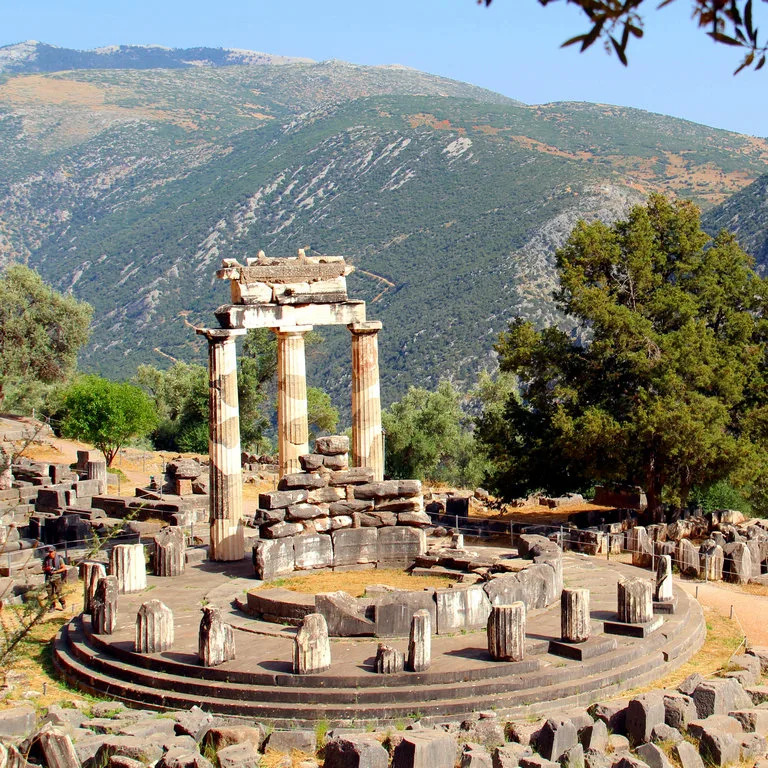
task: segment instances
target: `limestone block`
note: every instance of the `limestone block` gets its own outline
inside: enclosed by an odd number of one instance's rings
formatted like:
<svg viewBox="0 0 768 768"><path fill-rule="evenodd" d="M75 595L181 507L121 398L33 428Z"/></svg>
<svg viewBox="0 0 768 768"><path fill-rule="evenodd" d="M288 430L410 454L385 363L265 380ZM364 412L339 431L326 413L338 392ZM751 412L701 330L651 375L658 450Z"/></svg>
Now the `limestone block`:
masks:
<svg viewBox="0 0 768 768"><path fill-rule="evenodd" d="M536 741L537 750L546 760L559 761L566 751L578 743L578 736L577 729L570 720L550 718L545 723L538 735Z"/></svg>
<svg viewBox="0 0 768 768"><path fill-rule="evenodd" d="M184 532L177 526L167 526L159 531L154 537L154 572L156 576L171 577L180 575L184 572L186 560L186 544Z"/></svg>
<svg viewBox="0 0 768 768"><path fill-rule="evenodd" d="M259 539L253 548L253 561L256 577L265 580L269 580L277 577L291 574L294 570L295 563L294 554L294 539L289 537L270 540Z"/></svg>
<svg viewBox="0 0 768 768"><path fill-rule="evenodd" d="M398 513L397 524L401 526L413 526L426 528L432 525L431 519L427 513L422 511L414 511L412 512L402 512Z"/></svg>
<svg viewBox="0 0 768 768"><path fill-rule="evenodd" d="M397 516L395 513L381 510L371 510L367 512L354 512L353 517L356 527L374 527L379 528L387 526L393 526L397 524Z"/></svg>
<svg viewBox="0 0 768 768"><path fill-rule="evenodd" d="M349 469L349 456L346 454L339 454L341 455L325 456L323 460L323 467L330 471L343 471Z"/></svg>
<svg viewBox="0 0 768 768"><path fill-rule="evenodd" d="M98 484L98 495L106 494L107 490L107 467L105 459L90 459L85 462L85 467L86 479L91 480L95 480ZM97 452L89 452L92 453L99 453Z"/></svg>
<svg viewBox="0 0 768 768"><path fill-rule="evenodd" d="M329 509L329 513L332 517L339 515L351 515L357 512L366 512L374 508L373 501L367 500L341 500L330 504Z"/></svg>
<svg viewBox="0 0 768 768"><path fill-rule="evenodd" d="M674 596L673 589L671 556L667 555L662 555L657 559L656 578L655 599L660 602L671 601Z"/></svg>
<svg viewBox="0 0 768 768"><path fill-rule="evenodd" d="M677 759L683 768L704 768L704 764L702 759L694 745L687 741L683 741L676 744L672 749L673 754Z"/></svg>
<svg viewBox="0 0 768 768"><path fill-rule="evenodd" d="M259 753L250 742L242 742L244 743L235 744L219 749L216 755L216 761L219 768L249 768L260 764L261 755Z"/></svg>
<svg viewBox="0 0 768 768"><path fill-rule="evenodd" d="M383 643L379 643L375 659L374 666L375 671L380 674L391 674L403 672L405 662L404 655L401 651L394 647Z"/></svg>
<svg viewBox="0 0 768 768"><path fill-rule="evenodd" d="M234 633L232 627L224 621L218 608L212 605L207 605L202 608L203 615L199 627L199 634L198 655L202 666L209 667L217 666L235 658L235 646Z"/></svg>
<svg viewBox="0 0 768 768"><path fill-rule="evenodd" d="M471 742L465 742L462 746L462 750L459 763L459 768L493 768L493 761L491 755L485 747L479 744ZM513 768L512 762L504 764L504 768ZM514 768L518 765L515 760Z"/></svg>
<svg viewBox="0 0 768 768"><path fill-rule="evenodd" d="M299 456L299 462L303 471L306 472L314 472L320 469L323 465L323 456L317 453L307 454Z"/></svg>
<svg viewBox="0 0 768 768"><path fill-rule="evenodd" d="M311 504L332 504L344 500L346 497L345 489L340 487L326 486L326 487L309 491L307 501Z"/></svg>
<svg viewBox="0 0 768 768"><path fill-rule="evenodd" d="M743 584L747 583L752 576L752 559L750 551L746 544L741 542L726 544L725 550L724 571L725 578L734 583Z"/></svg>
<svg viewBox="0 0 768 768"><path fill-rule="evenodd" d="M303 503L289 506L286 510L286 519L293 522L299 522L323 516L325 512L320 506L313 504Z"/></svg>
<svg viewBox="0 0 768 768"><path fill-rule="evenodd" d="M305 616L294 640L293 669L294 674L309 674L323 672L330 668L331 660L331 652L327 626L325 618L318 612Z"/></svg>
<svg viewBox="0 0 768 768"><path fill-rule="evenodd" d="M365 485L373 482L374 478L374 469L371 467L353 467L347 470L332 471L329 478L329 484L332 486L345 486L349 485L356 486Z"/></svg>
<svg viewBox="0 0 768 768"><path fill-rule="evenodd" d="M427 670L431 663L431 637L433 620L428 610L419 610L414 613L411 622L408 648L407 669L414 672L422 672Z"/></svg>
<svg viewBox="0 0 768 768"><path fill-rule="evenodd" d="M324 768L389 768L389 756L386 750L372 735L362 734L344 734L326 742Z"/></svg>
<svg viewBox="0 0 768 768"><path fill-rule="evenodd" d="M681 539L678 543L677 547L676 558L677 564L681 574L690 576L694 576L698 575L700 566L700 557L697 548L687 539Z"/></svg>
<svg viewBox="0 0 768 768"><path fill-rule="evenodd" d="M435 589L426 589L418 592L399 591L387 592L376 597L374 605L374 618L377 636L403 636L408 634L411 628L412 618L415 613L421 610L425 610L429 613L432 624L436 619Z"/></svg>
<svg viewBox="0 0 768 768"><path fill-rule="evenodd" d="M525 591L518 579L516 574L504 574L485 583L484 588L492 605L499 605L510 604L519 601L524 601Z"/></svg>
<svg viewBox="0 0 768 768"><path fill-rule="evenodd" d="M395 527L387 527L379 529L377 541L377 562L384 564L397 564L410 565L419 555L426 553L426 535L424 530L406 527L397 526Z"/></svg>
<svg viewBox="0 0 768 768"><path fill-rule="evenodd" d="M135 652L140 653L156 653L169 650L173 647L174 637L174 623L172 610L159 600L154 599L142 604L137 613L135 640Z"/></svg>
<svg viewBox="0 0 768 768"><path fill-rule="evenodd" d="M48 723L38 730L32 739L34 758L40 756L42 764L50 768L80 768L80 763L71 738L65 731Z"/></svg>
<svg viewBox="0 0 768 768"><path fill-rule="evenodd" d="M170 461L166 465L166 472L177 479L186 479L193 480L198 478L202 473L202 468L200 463L196 459L179 457Z"/></svg>
<svg viewBox="0 0 768 768"><path fill-rule="evenodd" d="M266 738L266 731L262 725L241 725L229 724L227 725L214 725L206 730L200 741L202 745L215 751L235 744L250 743L257 752L262 748Z"/></svg>
<svg viewBox="0 0 768 768"><path fill-rule="evenodd" d="M276 730L270 734L265 744L265 750L273 751L288 754L295 750L308 754L314 755L317 749L317 738L314 730Z"/></svg>
<svg viewBox="0 0 768 768"><path fill-rule="evenodd" d="M259 494L259 507L266 510L280 509L284 508L307 501L309 493L306 489L297 489L299 490L281 491L276 491Z"/></svg>
<svg viewBox="0 0 768 768"><path fill-rule="evenodd" d="M648 743L640 745L636 748L636 752L641 759L651 768L672 768L672 764L667 757L664 751L652 743Z"/></svg>
<svg viewBox="0 0 768 768"><path fill-rule="evenodd" d="M98 579L106 576L106 569L104 564L100 562L88 561L83 561L80 566L80 575L83 581L84 589L84 598L83 613L91 614L91 603L96 590Z"/></svg>
<svg viewBox="0 0 768 768"><path fill-rule="evenodd" d="M489 615L486 628L488 652L493 659L509 661L522 661L525 653L526 610L524 603L518 602L511 605L505 605L493 606Z"/></svg>
<svg viewBox="0 0 768 768"><path fill-rule="evenodd" d="M330 530L333 531L345 528L350 528L353 524L353 518L349 516L342 515L338 515L330 518Z"/></svg>
<svg viewBox="0 0 768 768"><path fill-rule="evenodd" d="M407 731L403 738L395 748L393 755L392 768L454 768L456 762L458 746L456 736L441 730L429 731Z"/></svg>
<svg viewBox="0 0 768 768"><path fill-rule="evenodd" d="M663 696L665 711L665 723L673 728L681 730L686 730L689 722L696 719L698 715L695 703L691 696L681 693L669 692L665 692Z"/></svg>
<svg viewBox="0 0 768 768"><path fill-rule="evenodd" d="M146 566L144 548L141 544L115 545L110 554L110 575L117 577L119 593L124 594L139 592L145 589L147 585L146 576Z"/></svg>
<svg viewBox="0 0 768 768"><path fill-rule="evenodd" d="M303 532L304 528L300 523L280 522L262 526L261 535L266 539L276 539L290 537L297 535Z"/></svg>
<svg viewBox="0 0 768 768"><path fill-rule="evenodd" d="M295 473L291 474L286 474L281 477L278 484L278 491L303 490L315 489L324 487L327 483L325 478L321 475L316 473Z"/></svg>
<svg viewBox="0 0 768 768"><path fill-rule="evenodd" d="M726 733L718 731L707 731L702 735L699 747L701 756L710 764L716 766L722 766L731 765L739 762L741 755L740 742L730 733Z"/></svg>
<svg viewBox="0 0 768 768"><path fill-rule="evenodd" d="M361 636L371 636L375 634L375 624L364 615L363 609L359 602L347 593L342 591L327 593L321 593L315 596L315 604L317 613L323 616L327 632L332 636L344 637Z"/></svg>
<svg viewBox="0 0 768 768"><path fill-rule="evenodd" d="M15 739L20 740L28 736L32 731L36 724L37 716L34 708L28 704L23 704L0 710L0 738Z"/></svg>
<svg viewBox="0 0 768 768"><path fill-rule="evenodd" d="M415 480L388 480L361 485L354 487L354 498L364 500L373 500L378 501L421 496L422 492L421 481Z"/></svg>
<svg viewBox="0 0 768 768"><path fill-rule="evenodd" d="M458 585L450 589L437 589L435 593L437 616L437 634L448 634L465 629L474 629L485 626L491 610L490 602L481 585L462 586Z"/></svg>
<svg viewBox="0 0 768 768"><path fill-rule="evenodd" d="M588 589L564 589L561 594L561 637L563 641L579 643L587 640L591 633L590 608L590 594Z"/></svg>
<svg viewBox="0 0 768 768"><path fill-rule="evenodd" d="M532 751L530 746L512 742L496 748L493 750L492 759L492 768L517 768L522 758L532 756Z"/></svg>
<svg viewBox="0 0 768 768"><path fill-rule="evenodd" d="M332 541L334 556L334 566L341 566L370 563L376 563L378 559L378 542L379 528L360 528L358 529L347 529L337 530L332 533Z"/></svg>
<svg viewBox="0 0 768 768"><path fill-rule="evenodd" d="M334 456L349 453L350 447L349 439L347 436L338 435L334 436L324 436L316 439L315 444L315 449L316 453L325 456Z"/></svg>
<svg viewBox="0 0 768 768"><path fill-rule="evenodd" d="M119 584L116 576L107 576L98 579L96 590L91 602L92 627L95 634L112 634L117 625Z"/></svg>
<svg viewBox="0 0 768 768"><path fill-rule="evenodd" d="M626 715L626 725L627 735L631 744L636 745L643 744L651 740L653 728L665 722L665 709L663 697L660 693L655 693L644 694L631 699L628 705Z"/></svg>
<svg viewBox="0 0 768 768"><path fill-rule="evenodd" d="M534 563L518 573L517 579L523 589L523 601L529 609L544 608L554 602L560 594L562 589L562 584L558 582L558 572L548 564L540 563Z"/></svg>
<svg viewBox="0 0 768 768"><path fill-rule="evenodd" d="M752 700L737 681L732 679L723 679L721 680L710 680L698 684L692 694L697 713L700 719L715 715L723 715L739 709L750 709Z"/></svg>
<svg viewBox="0 0 768 768"><path fill-rule="evenodd" d="M293 541L295 568L301 570L330 567L333 563L333 550L330 536L319 534L306 534L294 537Z"/></svg>
<svg viewBox="0 0 768 768"><path fill-rule="evenodd" d="M621 578L618 582L617 588L618 594L618 609L619 621L626 623L637 624L650 622L653 617L652 595L653 589L651 582L644 579L634 578Z"/></svg>
<svg viewBox="0 0 768 768"><path fill-rule="evenodd" d="M600 752L605 752L608 741L608 728L604 721L600 720L595 720L591 726L587 726L580 736L580 740L585 749Z"/></svg>

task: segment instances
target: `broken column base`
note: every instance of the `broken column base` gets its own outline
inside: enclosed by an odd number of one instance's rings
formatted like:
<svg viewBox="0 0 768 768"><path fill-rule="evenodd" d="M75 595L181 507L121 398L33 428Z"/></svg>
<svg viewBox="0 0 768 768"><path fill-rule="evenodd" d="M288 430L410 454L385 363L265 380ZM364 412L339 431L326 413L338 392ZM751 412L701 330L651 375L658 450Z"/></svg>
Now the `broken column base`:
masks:
<svg viewBox="0 0 768 768"><path fill-rule="evenodd" d="M616 649L617 645L616 639L597 636L593 636L582 642L578 643L573 643L560 640L550 640L549 645L548 652L558 656L579 661L583 661L612 651Z"/></svg>
<svg viewBox="0 0 768 768"><path fill-rule="evenodd" d="M676 613L678 602L677 597L675 597L670 600L660 601L653 601L653 614L671 615Z"/></svg>
<svg viewBox="0 0 768 768"><path fill-rule="evenodd" d="M653 618L650 622L644 623L633 624L616 621L604 621L604 633L631 637L644 638L648 636L663 625L663 619L660 615Z"/></svg>

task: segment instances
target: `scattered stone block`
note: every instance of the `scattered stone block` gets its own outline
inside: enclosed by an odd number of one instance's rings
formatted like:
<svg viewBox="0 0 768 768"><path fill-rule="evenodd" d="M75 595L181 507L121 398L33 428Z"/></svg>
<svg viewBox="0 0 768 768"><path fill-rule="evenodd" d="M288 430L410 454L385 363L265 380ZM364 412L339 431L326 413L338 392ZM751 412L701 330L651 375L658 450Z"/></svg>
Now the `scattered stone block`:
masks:
<svg viewBox="0 0 768 768"><path fill-rule="evenodd" d="M418 592L401 591L389 592L376 597L374 608L375 631L377 636L405 636L410 632L413 617L416 612L422 610L428 611L433 624L436 618L436 606L434 594L435 589L428 589Z"/></svg>
<svg viewBox="0 0 768 768"><path fill-rule="evenodd" d="M756 708L754 709L738 710L729 712L729 716L738 721L744 731L757 733L763 736L768 736L768 709L762 709Z"/></svg>
<svg viewBox="0 0 768 768"><path fill-rule="evenodd" d="M404 654L400 651L392 646L381 643L378 646L374 664L375 671L380 674L392 674L404 671Z"/></svg>
<svg viewBox="0 0 768 768"><path fill-rule="evenodd" d="M689 696L681 693L667 691L663 693L663 698L665 710L665 723L669 726L676 729L686 730L689 722L698 718L698 714L696 706L693 699Z"/></svg>
<svg viewBox="0 0 768 768"><path fill-rule="evenodd" d="M324 436L316 439L315 444L315 449L316 453L325 456L333 456L347 454L350 449L348 436L336 436Z"/></svg>
<svg viewBox="0 0 768 768"><path fill-rule="evenodd" d="M310 730L276 730L270 734L265 744L265 750L269 750L289 754L294 750L310 754L315 754L317 747L317 738L315 732Z"/></svg>
<svg viewBox="0 0 768 768"><path fill-rule="evenodd" d="M235 658L235 646L234 633L232 627L224 621L218 608L212 605L207 605L202 608L203 615L199 627L199 635L198 654L201 664L206 667L213 667Z"/></svg>
<svg viewBox="0 0 768 768"><path fill-rule="evenodd" d="M656 577L655 600L661 602L668 602L673 600L674 596L672 576L672 568L671 557L668 555L661 555L657 562Z"/></svg>
<svg viewBox="0 0 768 768"><path fill-rule="evenodd" d="M585 750L589 750L599 752L604 752L607 746L608 740L608 729L605 723L601 720L595 720L592 725L586 727L580 734L580 742Z"/></svg>
<svg viewBox="0 0 768 768"><path fill-rule="evenodd" d="M548 760L559 761L566 751L578 743L578 734L576 728L570 720L549 718L537 735L536 746L539 753Z"/></svg>
<svg viewBox="0 0 768 768"><path fill-rule="evenodd" d="M29 735L35 727L37 718L35 710L31 705L23 704L6 709L0 710L0 738L16 739L20 740Z"/></svg>
<svg viewBox="0 0 768 768"><path fill-rule="evenodd" d="M651 740L653 728L665 722L665 709L663 697L660 693L655 693L644 694L630 700L626 711L626 732L631 744L636 745L641 745Z"/></svg>
<svg viewBox="0 0 768 768"><path fill-rule="evenodd" d="M652 542L648 536L646 528L642 526L637 526L627 531L627 548L632 554L632 565L646 568L651 566L654 552Z"/></svg>
<svg viewBox="0 0 768 768"><path fill-rule="evenodd" d="M712 680L700 683L694 690L692 695L696 708L698 716L701 719L714 715L722 715L735 710L751 708L752 701L739 683L732 679L723 679L721 680Z"/></svg>
<svg viewBox="0 0 768 768"><path fill-rule="evenodd" d="M294 537L293 544L295 569L302 570L330 567L333 563L333 550L330 536L318 534L308 534Z"/></svg>
<svg viewBox="0 0 768 768"><path fill-rule="evenodd" d="M388 753L380 743L370 736L350 734L336 737L326 743L324 768L388 768L389 762Z"/></svg>
<svg viewBox="0 0 768 768"><path fill-rule="evenodd" d="M518 768L521 758L532 756L532 750L529 746L518 743L508 743L493 750L492 757L492 768Z"/></svg>
<svg viewBox="0 0 768 768"><path fill-rule="evenodd" d="M588 713L596 720L600 720L604 722L611 733L616 734L622 734L626 733L626 713L628 704L628 700L616 700L612 701L595 703L588 708Z"/></svg>
<svg viewBox="0 0 768 768"><path fill-rule="evenodd" d="M330 668L331 660L331 652L327 626L325 618L319 613L313 613L305 617L294 639L293 670L295 674L311 674L325 671Z"/></svg>
<svg viewBox="0 0 768 768"><path fill-rule="evenodd" d="M459 764L459 768L494 768L493 760L490 754L486 748L479 744L471 742L466 742L462 745L462 749ZM500 763L498 768L517 768L517 761L513 763L507 762Z"/></svg>
<svg viewBox="0 0 768 768"><path fill-rule="evenodd" d="M395 749L393 755L392 768L454 768L457 755L457 738L452 734L441 731L408 731Z"/></svg>
<svg viewBox="0 0 768 768"><path fill-rule="evenodd" d="M673 754L677 759L683 768L704 768L704 763L697 749L689 742L683 740L673 746Z"/></svg>
<svg viewBox="0 0 768 768"><path fill-rule="evenodd" d="M251 768L260 764L261 756L250 742L244 742L220 748L216 753L217 763L220 768Z"/></svg>
<svg viewBox="0 0 768 768"><path fill-rule="evenodd" d="M579 743L565 751L559 762L561 767L562 768L585 768L585 757L582 745Z"/></svg>
<svg viewBox="0 0 768 768"><path fill-rule="evenodd" d="M171 747L163 756L156 766L156 768L214 768L213 764L204 757L195 749L180 747Z"/></svg>
<svg viewBox="0 0 768 768"><path fill-rule="evenodd" d="M266 737L264 729L259 725L252 726L242 725L217 725L208 729L200 742L216 751L229 746L245 743L249 743L257 752L261 749Z"/></svg>
<svg viewBox="0 0 768 768"><path fill-rule="evenodd" d="M393 565L397 564L405 566L412 564L418 556L423 555L426 551L426 536L423 530L414 528L398 526L394 527L383 528L378 531L377 548L377 561L383 565Z"/></svg>
<svg viewBox="0 0 768 768"><path fill-rule="evenodd" d="M174 637L174 621L171 609L159 600L155 599L144 603L137 612L135 640L135 652L140 653L156 653L169 650L173 647Z"/></svg>
<svg viewBox="0 0 768 768"><path fill-rule="evenodd" d="M724 574L728 581L739 584L747 584L752 576L752 557L748 546L742 542L727 544L724 550L725 554L724 563Z"/></svg>
<svg viewBox="0 0 768 768"><path fill-rule="evenodd" d="M280 538L271 540L259 540L253 548L253 561L256 578L267 580L290 574L295 570L294 538Z"/></svg>
<svg viewBox="0 0 768 768"><path fill-rule="evenodd" d="M520 768L560 768L560 764L557 762L548 760L538 755L532 755L530 756L522 757L519 762Z"/></svg>
<svg viewBox="0 0 768 768"><path fill-rule="evenodd" d="M328 593L321 593L315 596L315 604L317 613L323 616L328 634L338 637L371 636L375 634L375 623L366 617L358 601L347 593L342 591Z"/></svg>
<svg viewBox="0 0 768 768"><path fill-rule="evenodd" d="M718 581L723 579L724 553L722 547L717 544L713 539L709 539L702 542L699 549L700 565L700 575L707 581Z"/></svg>
<svg viewBox="0 0 768 768"><path fill-rule="evenodd" d="M698 550L687 538L683 538L678 542L676 555L678 567L682 575L695 576L699 575L700 563L700 556Z"/></svg>
<svg viewBox="0 0 768 768"><path fill-rule="evenodd" d="M628 754L622 756L613 763L613 768L649 768L645 762Z"/></svg>
<svg viewBox="0 0 768 768"><path fill-rule="evenodd" d="M741 754L740 742L729 732L707 731L702 735L699 746L701 756L710 764L716 766L724 766L736 763L740 760Z"/></svg>
<svg viewBox="0 0 768 768"><path fill-rule="evenodd" d="M672 768L672 764L667 757L663 750L659 748L656 744L650 743L639 745L635 750L639 757L651 768Z"/></svg>

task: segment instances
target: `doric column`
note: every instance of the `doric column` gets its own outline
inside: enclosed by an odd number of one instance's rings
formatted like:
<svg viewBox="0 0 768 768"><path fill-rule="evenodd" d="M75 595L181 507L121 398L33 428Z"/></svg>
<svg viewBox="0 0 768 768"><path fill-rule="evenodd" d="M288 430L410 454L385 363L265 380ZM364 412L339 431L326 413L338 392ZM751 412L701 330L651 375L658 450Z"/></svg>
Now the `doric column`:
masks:
<svg viewBox="0 0 768 768"><path fill-rule="evenodd" d="M381 321L368 321L348 325L352 335L352 444L353 466L360 467L369 467L374 469L374 481L383 480L384 468L384 458L382 429L377 336L382 327Z"/></svg>
<svg viewBox="0 0 768 768"><path fill-rule="evenodd" d="M241 457L235 338L246 333L245 329L199 329L198 333L206 336L209 344L209 442L210 476L209 490L210 502L210 539L209 556L210 560L225 561L241 560L244 555L244 540L242 524L242 488Z"/></svg>
<svg viewBox="0 0 768 768"><path fill-rule="evenodd" d="M278 432L279 476L302 471L299 461L299 456L309 453L305 353L304 335L310 330L312 326L298 326L291 328L280 328L275 330L278 340Z"/></svg>

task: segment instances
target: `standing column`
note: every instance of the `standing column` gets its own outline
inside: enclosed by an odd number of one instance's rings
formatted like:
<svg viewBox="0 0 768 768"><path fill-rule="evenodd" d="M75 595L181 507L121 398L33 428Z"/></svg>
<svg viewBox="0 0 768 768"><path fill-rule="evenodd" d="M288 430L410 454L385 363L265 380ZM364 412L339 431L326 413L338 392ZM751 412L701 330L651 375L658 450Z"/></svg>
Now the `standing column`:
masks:
<svg viewBox="0 0 768 768"><path fill-rule="evenodd" d="M244 538L241 518L243 510L240 436L235 337L246 333L245 329L199 329L198 333L205 335L209 343L209 442L210 476L209 490L210 502L210 536L209 559L221 561L241 560L244 555Z"/></svg>
<svg viewBox="0 0 768 768"><path fill-rule="evenodd" d="M352 334L352 443L353 467L371 467L374 471L374 481L383 481L384 469L384 459L381 411L377 336L382 327L381 322L375 321L352 323L348 327Z"/></svg>
<svg viewBox="0 0 768 768"><path fill-rule="evenodd" d="M304 336L312 326L297 326L292 328L284 328L276 329L278 341L278 431L279 476L302 471L299 461L299 456L309 454L305 349Z"/></svg>

